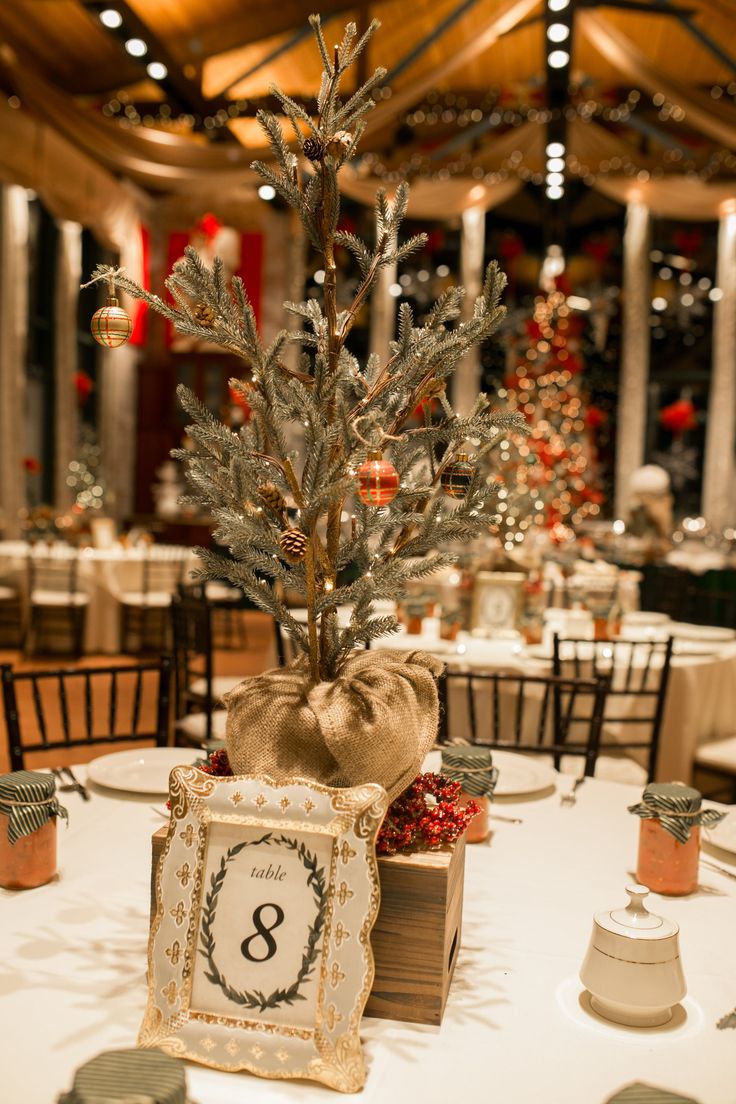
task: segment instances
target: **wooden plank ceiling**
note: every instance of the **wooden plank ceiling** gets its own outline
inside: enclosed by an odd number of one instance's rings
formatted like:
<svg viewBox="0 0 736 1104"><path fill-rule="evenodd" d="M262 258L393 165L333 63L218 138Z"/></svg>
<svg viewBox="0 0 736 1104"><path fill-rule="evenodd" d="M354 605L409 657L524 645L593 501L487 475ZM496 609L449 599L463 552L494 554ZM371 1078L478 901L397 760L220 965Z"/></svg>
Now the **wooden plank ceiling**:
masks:
<svg viewBox="0 0 736 1104"><path fill-rule="evenodd" d="M0 42L9 45L24 65L92 112L109 114L112 100L137 105L141 120L148 111L151 126L191 135L194 142L215 137L256 149L261 141L252 117L258 104L265 101L273 82L310 104L318 80L319 60L310 36L297 37L314 5L291 0L127 0L108 4L129 16L149 43L149 55L139 61L128 56L120 36L102 26L98 16L103 5L89 0L0 0ZM350 18L363 27L371 17L379 17L383 26L370 45L364 69L402 67L393 84L394 92L417 87L416 108L423 104L433 73L476 38L511 0L466 1L462 16L452 21L460 0L374 0L357 8L340 0L320 0L328 41L337 40L342 24ZM727 53L736 53L736 0L627 0L625 10L612 0L598 9L608 22L644 51L650 64L665 76L701 93L736 81L736 70ZM438 98L462 97L468 108L498 104L524 112L545 102L544 5L541 0L521 24L435 86ZM592 99L609 104L625 100L634 85L581 34L575 34L571 75ZM389 161L395 150L396 129L405 124L410 108L402 111L370 138L376 151ZM160 49L174 80L161 84L146 78L145 65ZM459 125L449 118L433 128L430 140L436 144L456 136ZM627 132L623 126L613 128L634 150L642 143L642 127ZM227 123L205 130L206 113L230 108ZM734 95L726 92L717 106L719 111L736 111ZM413 140L426 146L429 137L414 125ZM649 112L660 132L672 124ZM696 156L711 157L716 147L710 142ZM596 0L571 0L577 8L590 8ZM677 15L681 9L691 14L692 28ZM170 99L173 105L161 118L160 107ZM420 45L416 58L404 65L409 54ZM14 92L7 78L1 78L8 94ZM482 139L492 145L497 130ZM449 27L440 34L435 33L446 19ZM111 131L119 120L109 117Z"/></svg>

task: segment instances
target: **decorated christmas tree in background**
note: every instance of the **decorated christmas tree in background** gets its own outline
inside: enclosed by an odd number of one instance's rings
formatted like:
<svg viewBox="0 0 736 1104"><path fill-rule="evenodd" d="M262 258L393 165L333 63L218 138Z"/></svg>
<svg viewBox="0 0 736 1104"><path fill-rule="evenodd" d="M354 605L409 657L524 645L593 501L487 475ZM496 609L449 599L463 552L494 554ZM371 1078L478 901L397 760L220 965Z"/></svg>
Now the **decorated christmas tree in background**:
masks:
<svg viewBox="0 0 736 1104"><path fill-rule="evenodd" d="M599 513L604 496L597 477L595 435L607 414L588 401L580 336L581 319L569 305L563 291L556 289L535 299L532 317L526 319L518 332L509 335L506 378L497 393L530 424L529 436L507 435L494 456L501 462L496 477L503 484L498 495L499 533L507 552L522 542L532 527L544 527L556 544L572 538L574 528Z"/></svg>
<svg viewBox="0 0 736 1104"><path fill-rule="evenodd" d="M492 263L469 321L459 322L463 288L446 290L423 318L415 319L407 303L400 306L396 339L385 362L373 355L362 365L348 350L351 329L381 270L424 246L423 234L401 243L398 236L408 201L408 187L400 185L392 201L380 190L375 203L376 237L372 245L337 227L340 212L339 171L354 155L373 101L370 93L386 76L381 68L353 93L341 94L344 75L364 48L377 23L358 40L354 24L348 25L340 45L328 51L317 16L311 20L324 68L314 116L275 88L293 133L287 140L275 115L260 111L259 121L268 138L273 160L253 166L296 211L325 271L321 297L284 305L303 319L303 329L294 335L282 330L268 348L262 342L241 280L226 286L219 259L209 269L191 248L166 282L175 306L139 287L122 272L102 265L93 277L119 286L169 319L180 333L202 338L242 357L245 377L230 384L248 405L250 416L236 432L221 423L183 386L178 393L193 422L189 430L195 448L179 453L186 466L194 500L216 518L215 539L230 550L233 560L211 551L201 551L206 577L231 581L282 624L307 656L313 682L333 679L356 645L396 630L396 619L371 613L374 600L400 598L407 583L452 563L456 555L442 546L471 540L488 530L493 513L486 508L494 493L478 460L509 433L524 434L529 412L496 412L482 393L466 417L457 416L446 395L447 382L466 351L494 333L504 312L498 301L506 280ZM360 267L360 284L343 300L335 257L340 249L350 251ZM282 599L283 588L303 594L309 615L306 628L295 621ZM299 369L287 367L283 356L289 341L300 341L303 351ZM349 625L338 625L337 606L352 603ZM424 424L408 424L422 402L428 408ZM430 399L436 399L442 413L429 415ZM354 581L342 581L349 567Z"/></svg>

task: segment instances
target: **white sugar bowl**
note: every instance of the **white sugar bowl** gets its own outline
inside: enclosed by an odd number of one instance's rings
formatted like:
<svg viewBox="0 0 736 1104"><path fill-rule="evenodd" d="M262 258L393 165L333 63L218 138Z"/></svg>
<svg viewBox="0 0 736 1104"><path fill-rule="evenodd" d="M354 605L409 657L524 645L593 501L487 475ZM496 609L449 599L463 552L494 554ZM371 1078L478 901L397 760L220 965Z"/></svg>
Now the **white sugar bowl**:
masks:
<svg viewBox="0 0 736 1104"><path fill-rule="evenodd" d="M686 995L686 986L680 959L677 924L647 910L643 901L650 891L645 886L635 884L625 887L630 899L626 907L598 913L594 916L592 936L580 973L580 979L591 995L591 1007L601 1016L616 1023L640 1027L660 1026L671 1020L672 1008Z"/></svg>

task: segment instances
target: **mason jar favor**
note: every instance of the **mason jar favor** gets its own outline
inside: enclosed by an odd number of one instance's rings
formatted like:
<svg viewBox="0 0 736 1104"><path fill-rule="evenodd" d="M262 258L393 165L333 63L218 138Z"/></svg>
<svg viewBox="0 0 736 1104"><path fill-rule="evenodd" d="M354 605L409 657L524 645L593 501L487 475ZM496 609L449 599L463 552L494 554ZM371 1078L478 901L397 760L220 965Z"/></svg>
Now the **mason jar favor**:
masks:
<svg viewBox="0 0 736 1104"><path fill-rule="evenodd" d="M58 816L67 817L67 810L59 804L56 794L54 776L45 773L28 771L20 771L0 776L0 886L9 889L22 889L38 887L50 881L57 871L56 821Z"/></svg>
<svg viewBox="0 0 736 1104"><path fill-rule="evenodd" d="M629 811L641 818L640 835L636 876L639 883L660 894L677 896L690 894L697 888L700 850L700 825L710 827L721 821L726 814L713 810L702 810L700 792L681 783L651 783L645 789L640 803L629 807Z"/></svg>
<svg viewBox="0 0 736 1104"><path fill-rule="evenodd" d="M498 769L492 766L491 750L486 747L471 745L449 745L442 748L442 763L441 772L443 776L453 781L459 782L462 788L458 803L462 807L472 799L480 806L481 812L471 820L466 833L466 841L471 844L485 841L490 833L489 822L490 801L498 776Z"/></svg>

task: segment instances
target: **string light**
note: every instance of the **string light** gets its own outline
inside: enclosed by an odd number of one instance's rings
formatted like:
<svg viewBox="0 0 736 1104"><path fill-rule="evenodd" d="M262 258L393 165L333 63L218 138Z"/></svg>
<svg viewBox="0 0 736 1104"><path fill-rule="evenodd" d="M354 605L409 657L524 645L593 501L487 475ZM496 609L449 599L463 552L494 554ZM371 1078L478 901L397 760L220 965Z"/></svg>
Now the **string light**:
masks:
<svg viewBox="0 0 736 1104"><path fill-rule="evenodd" d="M125 49L132 57L139 58L145 56L148 51L148 47L144 40L134 37L129 39L125 43Z"/></svg>
<svg viewBox="0 0 736 1104"><path fill-rule="evenodd" d="M550 67L556 69L564 68L570 62L570 56L568 52L561 49L551 51L548 56L547 61Z"/></svg>
<svg viewBox="0 0 736 1104"><path fill-rule="evenodd" d="M120 13L114 9L105 9L99 13L100 22L108 29L116 29L120 27L123 21Z"/></svg>
<svg viewBox="0 0 736 1104"><path fill-rule="evenodd" d="M152 61L146 67L146 71L149 77L155 80L164 80L168 74L168 69L163 63L156 61Z"/></svg>

